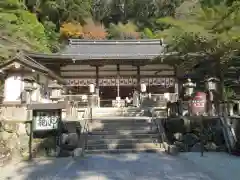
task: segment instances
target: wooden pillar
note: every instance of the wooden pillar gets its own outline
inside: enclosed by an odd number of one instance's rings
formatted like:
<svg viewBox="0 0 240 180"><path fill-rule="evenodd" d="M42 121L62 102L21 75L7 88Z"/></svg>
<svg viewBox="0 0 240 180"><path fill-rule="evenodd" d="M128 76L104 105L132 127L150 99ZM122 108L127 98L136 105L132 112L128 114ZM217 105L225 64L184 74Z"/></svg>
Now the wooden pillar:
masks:
<svg viewBox="0 0 240 180"><path fill-rule="evenodd" d="M140 92L141 81L140 80L141 76L140 78L141 74L140 73L140 67L138 64L137 69L137 90Z"/></svg>
<svg viewBox="0 0 240 180"><path fill-rule="evenodd" d="M176 66L174 66L174 70L175 82L175 92L173 92L177 94L177 99L179 99L179 95L180 85L178 78L178 70Z"/></svg>
<svg viewBox="0 0 240 180"><path fill-rule="evenodd" d="M117 97L120 97L120 66L121 65L117 64Z"/></svg>
<svg viewBox="0 0 240 180"><path fill-rule="evenodd" d="M99 95L99 66L95 66L96 68L96 77L95 81L96 87L95 86L96 92L96 94Z"/></svg>

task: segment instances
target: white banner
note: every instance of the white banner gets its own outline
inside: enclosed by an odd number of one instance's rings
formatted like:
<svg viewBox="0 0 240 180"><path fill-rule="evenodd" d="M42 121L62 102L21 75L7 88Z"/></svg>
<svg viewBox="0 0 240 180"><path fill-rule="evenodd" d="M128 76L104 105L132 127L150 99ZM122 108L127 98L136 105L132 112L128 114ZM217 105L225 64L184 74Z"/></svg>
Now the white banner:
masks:
<svg viewBox="0 0 240 180"><path fill-rule="evenodd" d="M155 86L170 87L174 87L175 83L175 79L171 77L169 78L165 78L158 77L160 78L141 78L140 81L141 84L145 84L148 86ZM68 86L89 86L89 84L96 84L96 80L91 78L92 79L83 78L81 79L66 79L68 83ZM99 86L116 86L117 84L117 79L115 78L100 78L99 81ZM137 85L137 79L135 78L125 78L121 77L119 80L119 85L122 86L130 86Z"/></svg>

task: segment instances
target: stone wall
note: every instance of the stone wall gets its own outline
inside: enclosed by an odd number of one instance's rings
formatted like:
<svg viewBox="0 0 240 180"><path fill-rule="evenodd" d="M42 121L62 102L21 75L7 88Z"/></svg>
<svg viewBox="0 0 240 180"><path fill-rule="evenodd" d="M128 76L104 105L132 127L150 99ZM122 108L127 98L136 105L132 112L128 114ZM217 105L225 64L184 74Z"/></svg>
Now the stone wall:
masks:
<svg viewBox="0 0 240 180"><path fill-rule="evenodd" d="M199 117L181 117L177 118L170 118L166 119L163 123L165 130L167 138L171 144L172 144L176 145L179 149L180 151L184 152L186 151L197 152L201 151L201 136L203 143L204 147L204 151L226 151L226 147L221 123L219 118L209 118L205 117L202 121L202 123Z"/></svg>
<svg viewBox="0 0 240 180"><path fill-rule="evenodd" d="M29 140L28 127L27 123L1 121L0 124L0 151L1 163L2 165L6 163L8 161L13 160L13 159L18 161L28 155L28 144Z"/></svg>
<svg viewBox="0 0 240 180"><path fill-rule="evenodd" d="M23 160L27 160L29 156L29 145L30 123L28 122L18 122L4 121L0 121L0 166L4 165L11 161L17 162ZM51 148L55 147L55 138L53 137L50 137L46 138L42 138L40 139L34 138L32 142L32 147L33 157L48 156Z"/></svg>

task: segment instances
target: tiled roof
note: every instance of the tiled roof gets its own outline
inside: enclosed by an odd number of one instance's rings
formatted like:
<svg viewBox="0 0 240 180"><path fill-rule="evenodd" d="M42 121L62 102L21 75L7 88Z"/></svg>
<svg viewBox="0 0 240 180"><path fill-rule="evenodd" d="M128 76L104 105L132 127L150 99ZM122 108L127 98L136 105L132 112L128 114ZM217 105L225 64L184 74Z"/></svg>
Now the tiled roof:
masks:
<svg viewBox="0 0 240 180"><path fill-rule="evenodd" d="M103 59L101 58L110 59L151 59L156 57L162 54L164 47L161 42L161 40L121 40L117 41L113 40L104 40L106 41L100 40L95 41L91 40L87 40L71 39L70 38L69 43L66 47L60 54L68 56L71 56L77 60L84 59Z"/></svg>
<svg viewBox="0 0 240 180"><path fill-rule="evenodd" d="M16 61L25 66L27 66L37 71L48 74L51 77L58 80L60 82L64 84L65 84L65 80L60 77L54 73L54 72L43 65L39 63L30 57L24 54L20 53L18 53L12 58L5 62L0 64L0 69L4 68Z"/></svg>

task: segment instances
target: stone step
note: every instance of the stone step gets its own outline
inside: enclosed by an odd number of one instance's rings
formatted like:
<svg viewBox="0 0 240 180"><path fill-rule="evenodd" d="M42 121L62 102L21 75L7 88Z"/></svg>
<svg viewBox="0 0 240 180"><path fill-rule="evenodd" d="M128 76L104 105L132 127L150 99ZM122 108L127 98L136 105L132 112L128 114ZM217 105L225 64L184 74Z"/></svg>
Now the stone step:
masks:
<svg viewBox="0 0 240 180"><path fill-rule="evenodd" d="M94 128L90 126L89 131L92 132L96 132L109 131L110 134L113 131L120 131L129 130L127 131L142 130L143 132L150 131L156 131L156 127L151 127L147 125L143 126L135 125L137 126L120 126L122 125L118 126L107 125L100 127L96 127Z"/></svg>
<svg viewBox="0 0 240 180"><path fill-rule="evenodd" d="M86 150L84 151L88 154L112 154L129 153L133 153L146 152L151 153L164 152L165 150L163 148L155 146L156 147L145 147L139 148L141 147L137 148L123 149L96 149Z"/></svg>
<svg viewBox="0 0 240 180"><path fill-rule="evenodd" d="M107 144L107 145L110 144L129 144L146 143L153 143L155 140L153 138L149 137L148 138L136 139L137 138L133 139L135 138L129 139L101 139L97 140L93 139L92 140L88 140L87 144L89 145L87 146L97 146Z"/></svg>
<svg viewBox="0 0 240 180"><path fill-rule="evenodd" d="M118 117L122 116L123 117L140 117L144 115L143 113L112 113L108 112L106 113L101 112L97 113L93 113L92 116L93 118L97 117L95 118L102 117L110 117L114 116Z"/></svg>
<svg viewBox="0 0 240 180"><path fill-rule="evenodd" d="M144 111L138 108L93 108L92 111L92 116L95 117L102 117L119 116L123 116L128 117L128 116L132 117L141 116L144 114Z"/></svg>
<svg viewBox="0 0 240 180"><path fill-rule="evenodd" d="M109 134L116 135L126 135L141 134L149 134L158 133L154 130L142 130L137 129L135 130L111 130L95 131L89 132L90 135L109 135L107 134L111 135Z"/></svg>
<svg viewBox="0 0 240 180"><path fill-rule="evenodd" d="M138 125L139 126L147 126L152 124L151 121L151 119L142 119L138 120L134 119L130 119L126 120L122 119L107 119L109 120L103 119L104 120L97 119L99 120L93 119L95 120L89 121L89 126L94 127L111 126L111 125L114 126L118 127L121 126L134 126Z"/></svg>
<svg viewBox="0 0 240 180"><path fill-rule="evenodd" d="M94 150L107 149L111 150L118 149L137 149L141 148L139 149L146 148L157 148L158 146L158 145L152 142L148 143L134 143L128 142L130 143L121 143L123 144L116 143L100 144L91 145L87 145L87 150Z"/></svg>
<svg viewBox="0 0 240 180"><path fill-rule="evenodd" d="M94 134L88 136L88 140L91 141L89 140L94 140L98 141L96 140L109 139L136 139L153 138L158 138L159 135L155 133L147 133L149 134L143 133L144 134L138 133L140 134L123 134L125 135L121 134L103 134L99 135L99 134L94 135Z"/></svg>
<svg viewBox="0 0 240 180"><path fill-rule="evenodd" d="M129 153L138 153L142 152L153 153L157 153L164 152L166 151L162 148L139 148L137 149L116 149L112 150L108 149L94 150L86 150L85 152L88 154L114 154Z"/></svg>

